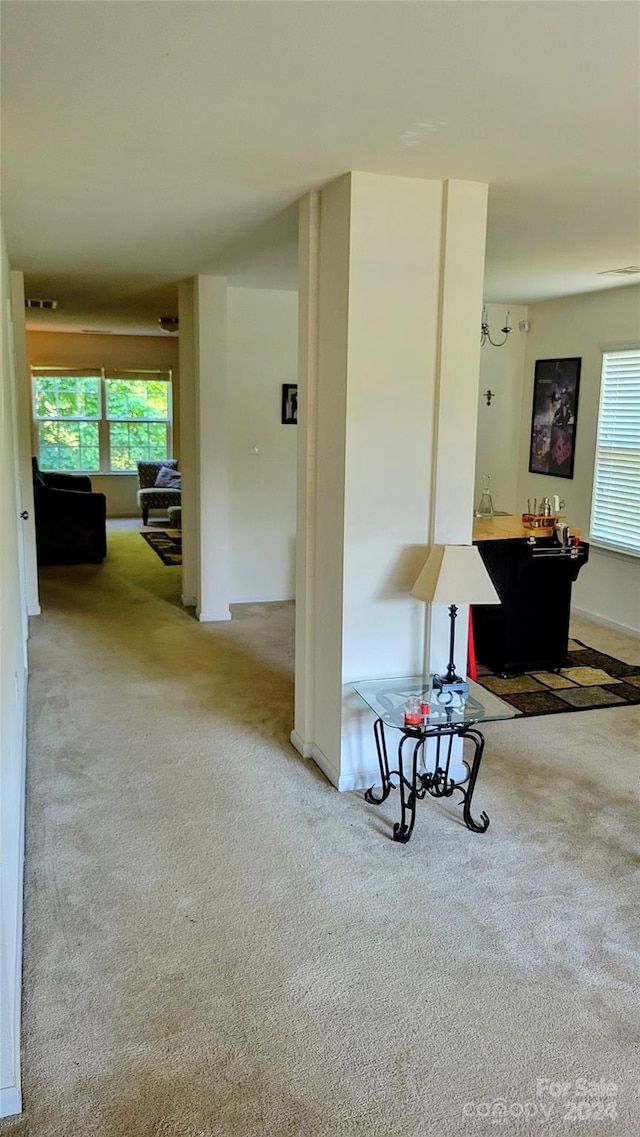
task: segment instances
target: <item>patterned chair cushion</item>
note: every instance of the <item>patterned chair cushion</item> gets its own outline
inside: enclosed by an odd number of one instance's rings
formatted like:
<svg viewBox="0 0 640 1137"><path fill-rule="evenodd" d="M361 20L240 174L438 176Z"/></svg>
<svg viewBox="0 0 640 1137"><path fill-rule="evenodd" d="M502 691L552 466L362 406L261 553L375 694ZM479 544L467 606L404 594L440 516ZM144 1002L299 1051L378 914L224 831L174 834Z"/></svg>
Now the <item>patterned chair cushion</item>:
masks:
<svg viewBox="0 0 640 1137"><path fill-rule="evenodd" d="M174 469L178 468L177 460L172 459L157 461L140 461L137 463L139 484L140 490L148 489L155 486L156 478L161 467L165 466Z"/></svg>
<svg viewBox="0 0 640 1137"><path fill-rule="evenodd" d="M137 491L137 502L140 507L151 508L164 508L174 505L181 505L181 490L151 488Z"/></svg>

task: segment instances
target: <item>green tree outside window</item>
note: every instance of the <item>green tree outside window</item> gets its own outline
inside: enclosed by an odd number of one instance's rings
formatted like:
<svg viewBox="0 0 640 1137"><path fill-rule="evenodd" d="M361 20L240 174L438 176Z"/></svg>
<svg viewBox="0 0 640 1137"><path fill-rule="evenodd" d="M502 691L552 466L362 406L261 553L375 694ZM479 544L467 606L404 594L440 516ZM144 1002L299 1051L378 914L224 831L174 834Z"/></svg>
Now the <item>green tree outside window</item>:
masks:
<svg viewBox="0 0 640 1137"><path fill-rule="evenodd" d="M33 399L39 462L42 470L80 472L133 472L139 460L159 460L169 456L171 419L171 372L119 372L81 375L33 368ZM101 419L106 420L104 431L100 425Z"/></svg>

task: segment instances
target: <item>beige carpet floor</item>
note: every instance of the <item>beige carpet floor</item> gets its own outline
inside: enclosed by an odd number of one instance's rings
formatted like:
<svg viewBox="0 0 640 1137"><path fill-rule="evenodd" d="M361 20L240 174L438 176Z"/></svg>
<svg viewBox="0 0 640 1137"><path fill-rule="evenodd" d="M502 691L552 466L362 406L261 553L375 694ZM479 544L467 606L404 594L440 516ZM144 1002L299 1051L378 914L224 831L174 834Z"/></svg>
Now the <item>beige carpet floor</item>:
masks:
<svg viewBox="0 0 640 1137"><path fill-rule="evenodd" d="M355 793L339 795L291 746L293 605L238 606L230 624L201 626L179 605L180 569L165 567L135 532L115 532L105 565L42 570L43 615L32 621L29 737L23 1057L25 1114L0 1123L0 1133L34 1137L394 1137L572 1133L629 1137L640 1128L637 901L638 707L487 725L487 748L474 803L492 818L486 835L467 832L453 804L422 801L414 835L407 847L389 840L397 802L376 809ZM639 642L578 620L573 634L608 653L640 663Z"/></svg>

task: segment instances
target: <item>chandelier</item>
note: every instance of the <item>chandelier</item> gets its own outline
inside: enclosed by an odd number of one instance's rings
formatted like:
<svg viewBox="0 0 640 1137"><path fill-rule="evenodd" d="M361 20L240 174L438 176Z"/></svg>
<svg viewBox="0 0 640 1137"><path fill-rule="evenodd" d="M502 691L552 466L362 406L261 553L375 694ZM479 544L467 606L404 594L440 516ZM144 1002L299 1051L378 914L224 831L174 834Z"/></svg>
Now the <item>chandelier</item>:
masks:
<svg viewBox="0 0 640 1137"><path fill-rule="evenodd" d="M510 310L506 311L505 326L500 330L504 337L501 341L495 341L491 336L488 320L487 308L483 306L481 328L481 345L484 345L487 341L493 346L498 347L503 346L506 342L509 334L512 330L510 323Z"/></svg>

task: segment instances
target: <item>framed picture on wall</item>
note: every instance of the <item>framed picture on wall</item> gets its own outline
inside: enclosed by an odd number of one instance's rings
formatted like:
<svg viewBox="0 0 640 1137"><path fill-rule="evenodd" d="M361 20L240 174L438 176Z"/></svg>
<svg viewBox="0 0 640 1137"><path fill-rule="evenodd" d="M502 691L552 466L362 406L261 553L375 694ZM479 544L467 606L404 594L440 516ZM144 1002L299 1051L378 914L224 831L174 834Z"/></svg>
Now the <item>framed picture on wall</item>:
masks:
<svg viewBox="0 0 640 1137"><path fill-rule="evenodd" d="M571 479L573 475L581 357L536 360L535 367L529 465L529 472Z"/></svg>
<svg viewBox="0 0 640 1137"><path fill-rule="evenodd" d="M297 424L297 411L298 389L297 384L282 384L281 420L282 424Z"/></svg>

